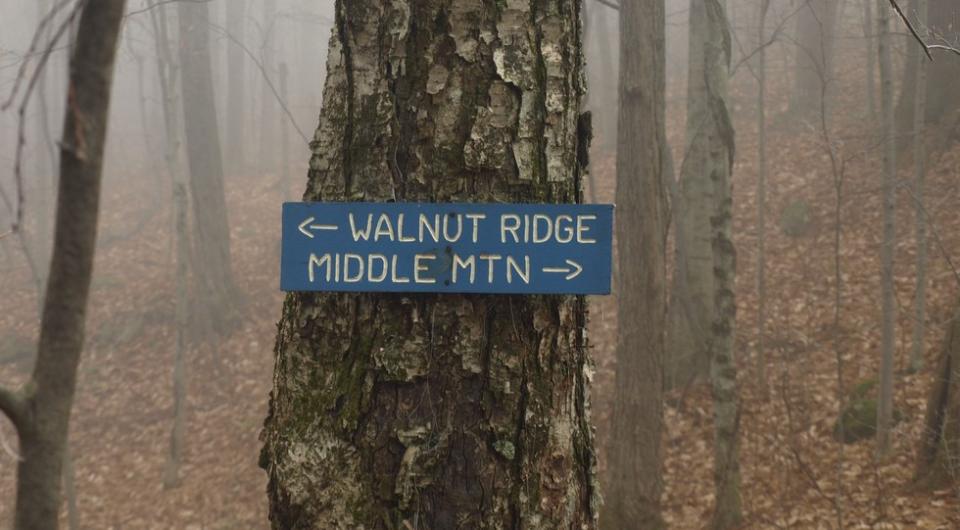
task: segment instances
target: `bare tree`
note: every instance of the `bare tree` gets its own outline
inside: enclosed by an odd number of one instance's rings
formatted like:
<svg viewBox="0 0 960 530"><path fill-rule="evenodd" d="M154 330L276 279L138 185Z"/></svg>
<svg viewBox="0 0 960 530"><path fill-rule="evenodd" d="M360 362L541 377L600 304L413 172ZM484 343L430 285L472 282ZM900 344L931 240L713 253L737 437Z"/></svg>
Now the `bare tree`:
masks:
<svg viewBox="0 0 960 530"><path fill-rule="evenodd" d="M708 154L703 167L709 182L709 218L710 268L713 278L710 300L713 309L708 344L711 383L714 407L714 475L716 504L711 524L713 529L726 529L738 526L742 518L740 490L739 439L740 412L734 342L735 313L736 309L734 289L735 265L735 250L732 239L732 186L731 179L734 156L734 132L727 108L727 91L731 54L729 29L724 0L691 0L691 54L702 66L698 77L691 77L690 82L699 93L702 121L699 140Z"/></svg>
<svg viewBox="0 0 960 530"><path fill-rule="evenodd" d="M798 14L797 29L796 73L794 79L794 88L791 105L793 111L802 115L814 115L820 107L819 99L823 96L820 78L831 79L838 7L841 2L834 0L802 0L803 7Z"/></svg>
<svg viewBox="0 0 960 530"><path fill-rule="evenodd" d="M228 42L226 46L227 56L228 97L226 123L226 141L227 169L232 173L237 173L245 167L244 120L245 114L244 109L246 94L245 63L242 49ZM242 41L244 37L245 26L244 22L247 0L230 0L226 6L226 29L229 34Z"/></svg>
<svg viewBox="0 0 960 530"><path fill-rule="evenodd" d="M616 202L619 206L617 217L618 271L618 315L615 390L607 470L606 504L602 519L604 528L616 529L633 528L655 529L666 527L661 514L662 474L661 438L663 429L663 367L666 300L665 295L665 232L666 222L665 157L670 155L665 146L665 13L663 0L623 0L620 5L620 79Z"/></svg>
<svg viewBox="0 0 960 530"><path fill-rule="evenodd" d="M235 315L237 296L231 268L230 230L223 182L224 178L209 50L210 32L208 5L204 2L177 2L180 41L179 52L187 160L190 174L189 180L192 205L194 235L193 243L194 272L199 284L199 291L195 296L194 318L204 320L203 324L216 332L224 332Z"/></svg>
<svg viewBox="0 0 960 530"><path fill-rule="evenodd" d="M895 240L895 216L896 153L891 54L892 38L890 30L890 8L886 0L877 0L878 15L879 55L881 90L881 109L883 140L883 238L881 248L881 287L882 291L881 350L879 397L877 404L877 448L880 455L889 451L893 409L893 370L895 317L893 271Z"/></svg>
<svg viewBox="0 0 960 530"><path fill-rule="evenodd" d="M83 3L74 53L71 62L66 114L60 152L60 174L53 251L42 317L37 359L30 382L19 391L0 390L0 406L18 429L22 459L18 466L17 492L14 526L17 530L56 529L61 501L61 479L78 366L83 344L86 309L93 266L99 208L101 174L114 62L119 32L125 4L125 0L104 0Z"/></svg>

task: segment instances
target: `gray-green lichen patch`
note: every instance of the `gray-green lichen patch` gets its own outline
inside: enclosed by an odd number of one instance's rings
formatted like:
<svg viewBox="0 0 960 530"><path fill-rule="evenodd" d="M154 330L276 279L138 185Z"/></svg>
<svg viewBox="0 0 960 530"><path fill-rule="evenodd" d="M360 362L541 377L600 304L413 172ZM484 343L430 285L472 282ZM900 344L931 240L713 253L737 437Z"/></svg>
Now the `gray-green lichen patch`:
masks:
<svg viewBox="0 0 960 530"><path fill-rule="evenodd" d="M516 449L514 444L508 440L496 440L493 445L495 450L505 458L512 461L516 455Z"/></svg>
<svg viewBox="0 0 960 530"><path fill-rule="evenodd" d="M502 169L510 159L510 147L513 126L517 121L518 103L512 90L503 81L495 81L490 86L488 93L489 106L477 108L477 115L469 138L464 147L464 156L466 167L473 169Z"/></svg>

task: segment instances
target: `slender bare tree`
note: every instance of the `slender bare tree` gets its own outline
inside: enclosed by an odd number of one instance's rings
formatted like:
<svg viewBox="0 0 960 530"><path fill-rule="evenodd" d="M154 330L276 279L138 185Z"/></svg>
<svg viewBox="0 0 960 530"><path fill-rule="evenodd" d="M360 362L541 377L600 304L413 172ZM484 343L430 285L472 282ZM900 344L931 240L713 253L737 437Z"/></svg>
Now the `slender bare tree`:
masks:
<svg viewBox="0 0 960 530"><path fill-rule="evenodd" d="M19 530L47 530L57 528L61 496L61 481L78 367L84 340L84 326L96 241L102 166L117 40L125 5L125 0L102 0L83 3L70 69L66 114L60 150L60 175L51 266L48 277L36 361L30 381L18 392L0 388L0 406L17 428L22 459L18 466L14 529Z"/></svg>
<svg viewBox="0 0 960 530"><path fill-rule="evenodd" d="M879 379L879 398L877 402L877 449L880 454L887 453L891 445L890 435L893 413L893 374L895 313L893 275L895 240L895 224L896 148L891 54L892 36L890 29L891 10L887 0L877 0L879 56L881 91L881 111L883 142L883 237L881 245L881 288L882 292L881 343Z"/></svg>

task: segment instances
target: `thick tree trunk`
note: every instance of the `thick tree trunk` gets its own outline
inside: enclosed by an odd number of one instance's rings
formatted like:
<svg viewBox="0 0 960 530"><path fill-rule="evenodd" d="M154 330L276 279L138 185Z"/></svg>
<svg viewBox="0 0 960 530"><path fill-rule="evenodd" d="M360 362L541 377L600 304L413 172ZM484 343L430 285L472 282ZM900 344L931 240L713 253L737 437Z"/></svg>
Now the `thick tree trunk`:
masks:
<svg viewBox="0 0 960 530"><path fill-rule="evenodd" d="M42 318L37 360L30 383L18 394L0 390L0 406L18 428L22 460L19 464L14 527L18 530L47 530L57 528L61 496L61 479L78 365L83 344L85 316L95 249L103 156L116 45L125 4L124 0L105 0L86 4L80 18L78 38L70 66L69 93L60 154L60 177L53 251Z"/></svg>
<svg viewBox="0 0 960 530"><path fill-rule="evenodd" d="M832 76L832 69L836 21L839 2L835 0L804 0L805 5L799 12L797 18L797 32L796 67L794 81L794 88L791 104L792 110L799 115L814 116L819 114L824 85L829 87Z"/></svg>
<svg viewBox="0 0 960 530"><path fill-rule="evenodd" d="M654 529L666 527L661 514L662 474L663 462L661 453L665 308L665 222L666 202L664 172L669 151L665 149L665 16L663 0L623 0L620 4L620 79L616 201L618 205L617 224L618 258L618 314L630 316L619 320L616 359L615 396L608 461L603 527L613 530L632 528Z"/></svg>
<svg viewBox="0 0 960 530"><path fill-rule="evenodd" d="M209 26L208 5L203 2L177 2L177 9L181 43L179 47L187 159L190 172L190 188L192 203L194 234L193 244L194 269L199 285L199 291L195 297L194 319L203 320L203 326L217 332L223 332L229 325L235 310L236 293L231 270L229 223L224 193L222 159L216 113L209 44Z"/></svg>
<svg viewBox="0 0 960 530"><path fill-rule="evenodd" d="M234 174L241 172L245 168L244 130L244 112L246 83L245 76L245 58L241 47L228 39L226 44L227 56L227 88L228 92L226 121L227 125L226 136L226 158L228 171ZM226 6L226 28L228 33L240 42L244 42L244 20L247 0L230 0Z"/></svg>
<svg viewBox="0 0 960 530"><path fill-rule="evenodd" d="M588 365L584 332L586 303L583 297L291 293L286 300L277 336L274 387L262 437L261 465L268 472L271 521L276 529L499 528L594 528L598 497L593 475L595 462L588 413ZM583 94L578 1L508 0L498 2L422 0L410 1L338 0L337 27L330 42L326 85L305 200L327 200L499 202L577 202L583 169L578 159L579 101Z"/></svg>
<svg viewBox="0 0 960 530"><path fill-rule="evenodd" d="M948 326L945 338L935 372L935 379L928 398L925 419L917 456L916 479L920 488L931 489L940 488L957 482L958 472L958 457L960 457L960 368L960 310L957 310Z"/></svg>

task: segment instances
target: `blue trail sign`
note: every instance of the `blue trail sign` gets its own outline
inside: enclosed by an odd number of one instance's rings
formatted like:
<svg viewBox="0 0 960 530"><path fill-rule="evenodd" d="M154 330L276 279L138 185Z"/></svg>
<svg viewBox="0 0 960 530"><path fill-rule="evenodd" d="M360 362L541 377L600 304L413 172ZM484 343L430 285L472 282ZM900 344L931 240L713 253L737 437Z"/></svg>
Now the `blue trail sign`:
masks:
<svg viewBox="0 0 960 530"><path fill-rule="evenodd" d="M606 294L610 293L613 205L378 203L339 203L284 203L282 225L281 289L287 291L425 292L547 294Z"/></svg>

